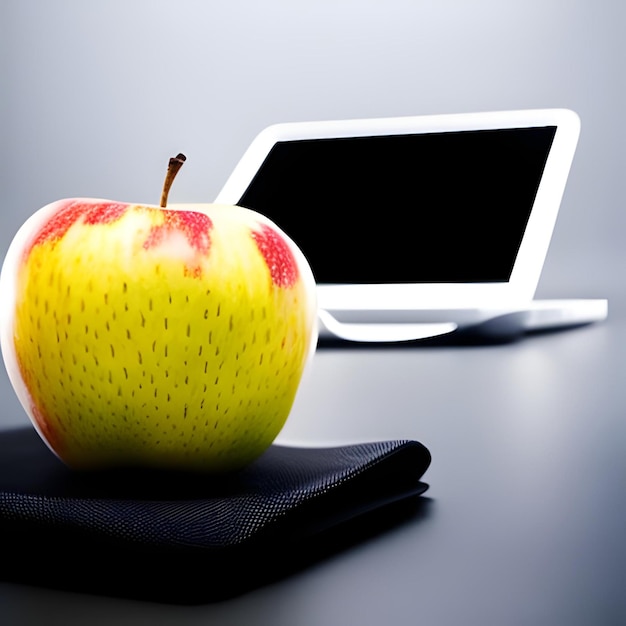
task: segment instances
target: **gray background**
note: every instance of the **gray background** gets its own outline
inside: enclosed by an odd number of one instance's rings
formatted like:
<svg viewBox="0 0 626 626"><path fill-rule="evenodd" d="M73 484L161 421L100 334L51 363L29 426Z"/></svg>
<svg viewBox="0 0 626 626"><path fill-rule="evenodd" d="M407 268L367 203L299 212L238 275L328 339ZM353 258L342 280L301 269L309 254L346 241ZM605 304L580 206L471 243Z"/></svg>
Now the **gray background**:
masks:
<svg viewBox="0 0 626 626"><path fill-rule="evenodd" d="M621 0L275 0L173 1L0 0L0 252L3 256L16 229L37 208L59 198L81 195L157 203L168 157L182 150L189 158L171 193L171 201L212 201L254 134L274 122L541 107L570 107L582 117L581 137L538 295L609 297L608 322L504 345L448 348L320 349L282 436L291 441L360 440L408 437L422 440L434 454L427 476L431 506L427 516L278 584L228 603L197 607L160 606L0 583L0 622L10 624L223 625L422 624L617 626L625 623L624 579L626 567L624 478L626 471L623 373L626 369L626 300L622 286L625 263L622 240L626 218L623 210L626 4ZM27 423L0 367L0 427Z"/></svg>
<svg viewBox="0 0 626 626"><path fill-rule="evenodd" d="M168 158L181 150L189 158L170 195L170 202L211 202L255 134L275 122L561 106L574 109L582 118L582 132L552 243L537 295L609 297L612 312L621 306L622 235L626 226L623 198L626 93L624 77L626 8L619 0L329 0L298 2L291 0L176 0L110 0L103 2L72 0L1 0L0 5L0 254L2 258L18 226L36 209L58 198L84 196L157 203ZM3 368L0 374L0 393L4 408L0 423L22 423L23 418Z"/></svg>

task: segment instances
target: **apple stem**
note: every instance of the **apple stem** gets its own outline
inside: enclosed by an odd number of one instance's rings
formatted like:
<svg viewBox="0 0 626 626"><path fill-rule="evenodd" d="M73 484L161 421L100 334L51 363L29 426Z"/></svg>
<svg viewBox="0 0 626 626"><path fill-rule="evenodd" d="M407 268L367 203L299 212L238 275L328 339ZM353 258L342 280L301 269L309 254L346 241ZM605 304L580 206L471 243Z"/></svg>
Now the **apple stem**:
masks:
<svg viewBox="0 0 626 626"><path fill-rule="evenodd" d="M170 158L165 179L163 186L160 203L160 207L166 207L169 193L172 184L176 176L186 159L185 154L180 153L175 157Z"/></svg>

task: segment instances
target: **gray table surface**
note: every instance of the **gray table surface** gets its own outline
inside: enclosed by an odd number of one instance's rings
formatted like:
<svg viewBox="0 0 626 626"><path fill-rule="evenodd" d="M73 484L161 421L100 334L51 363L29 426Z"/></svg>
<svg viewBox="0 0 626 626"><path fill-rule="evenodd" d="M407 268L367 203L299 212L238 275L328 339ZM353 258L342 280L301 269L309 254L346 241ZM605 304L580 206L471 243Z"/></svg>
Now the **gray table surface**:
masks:
<svg viewBox="0 0 626 626"><path fill-rule="evenodd" d="M624 418L626 323L622 314L603 323L552 334L527 337L514 343L476 346L319 347L303 383L294 410L278 441L288 443L327 444L402 438L418 439L430 449L433 459L424 479L430 484L425 512L285 579L223 603L183 607L55 591L6 583L0 584L0 622L8 624L177 624L257 624L301 626L317 624L412 624L585 625L606 626L626 623L626 542L623 537L626 519L626 422Z"/></svg>

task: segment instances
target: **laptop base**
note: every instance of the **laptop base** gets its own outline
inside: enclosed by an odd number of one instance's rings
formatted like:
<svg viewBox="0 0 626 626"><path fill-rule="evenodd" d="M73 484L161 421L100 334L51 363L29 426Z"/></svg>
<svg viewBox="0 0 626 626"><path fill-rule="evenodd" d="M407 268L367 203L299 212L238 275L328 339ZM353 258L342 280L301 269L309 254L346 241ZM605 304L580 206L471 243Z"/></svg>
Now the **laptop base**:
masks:
<svg viewBox="0 0 626 626"><path fill-rule="evenodd" d="M322 309L318 312L320 339L336 339L353 342L378 343L412 341L433 338L451 334L470 336L477 338L506 340L526 333L571 328L601 321L607 317L609 302L605 299L558 299L554 300L534 300L521 307L505 309L464 309L452 311L422 309L397 311L382 310L346 311L328 311ZM461 320L456 322L446 321L446 319Z"/></svg>

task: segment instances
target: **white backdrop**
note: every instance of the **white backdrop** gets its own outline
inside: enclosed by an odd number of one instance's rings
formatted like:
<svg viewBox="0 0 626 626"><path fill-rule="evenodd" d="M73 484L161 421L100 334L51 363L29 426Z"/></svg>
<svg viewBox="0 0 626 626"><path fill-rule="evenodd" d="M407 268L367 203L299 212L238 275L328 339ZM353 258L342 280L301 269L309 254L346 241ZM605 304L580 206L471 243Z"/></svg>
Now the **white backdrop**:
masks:
<svg viewBox="0 0 626 626"><path fill-rule="evenodd" d="M617 0L361 0L168 0L1 0L0 5L0 254L2 258L20 222L42 205L65 196L92 196L157 204L168 157L182 151L189 157L170 194L170 202L211 201L254 135L272 122L405 115L539 107L569 107L582 117L582 133L538 295L608 297L613 311L624 304L621 276L625 263L622 238L626 225L623 195L626 95L624 76L626 4ZM24 420L2 368L0 373L1 425Z"/></svg>

